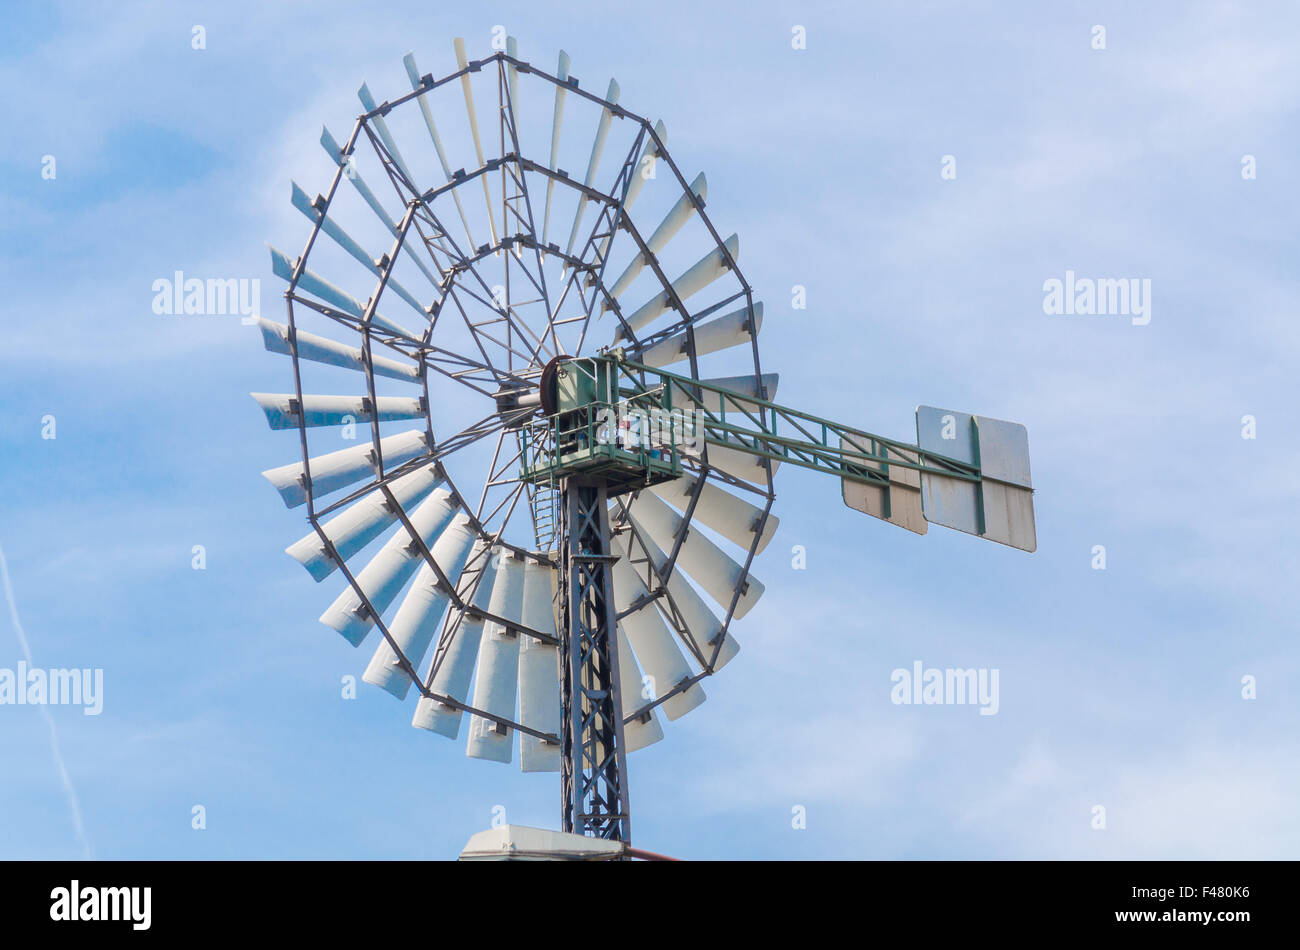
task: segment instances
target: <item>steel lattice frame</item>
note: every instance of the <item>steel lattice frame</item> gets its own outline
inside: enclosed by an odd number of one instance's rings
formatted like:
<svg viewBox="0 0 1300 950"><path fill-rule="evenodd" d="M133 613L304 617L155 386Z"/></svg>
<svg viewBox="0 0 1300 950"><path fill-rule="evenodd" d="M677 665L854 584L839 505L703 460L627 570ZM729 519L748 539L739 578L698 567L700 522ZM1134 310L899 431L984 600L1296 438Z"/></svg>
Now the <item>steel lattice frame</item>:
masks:
<svg viewBox="0 0 1300 950"><path fill-rule="evenodd" d="M630 358L683 331L690 378L700 379L694 326L731 304L754 312L753 290L649 120L501 51L437 79L425 74L411 92L366 109L335 156L337 168L326 191L312 202L316 218L285 290L295 397L302 407L304 390L297 338L302 308L311 311L360 336L368 400L377 407L375 348L420 366L428 454L389 467L384 461L379 411L370 412L371 449L378 476L330 503L317 498L312 483L308 427L303 413L298 423L308 521L423 697L550 742L573 742L573 737L544 733L432 689L433 681L463 621L470 616L493 620L569 652L573 643L590 652L582 618L598 606L606 612L606 628L653 599L700 670L627 714L622 721L636 720L711 673L744 587L739 584L712 643L696 643L667 587L707 478L750 496L762 511L742 567L747 578L774 500L770 460L762 459L767 484L754 485L709 466L707 448L690 465L700 474L665 562L656 567L649 545L627 518L628 498L615 499L612 528L603 512L596 520L586 491L569 493L564 518L589 534L571 534L558 559L506 533L522 498L533 511L532 488L516 478L523 447L512 420L491 407L483 418L441 439L435 438L430 380L437 375L490 399L504 387L536 387L544 363L564 351L562 338L576 338L571 355L589 351L592 318L604 308L618 320ZM324 519L376 489L382 491L419 557L434 573L451 600L428 672L423 677L393 638L383 618L321 525ZM401 218L387 222L393 241L372 270L378 280L359 317L302 287L312 253L345 177L363 189L353 158L363 144L373 150L402 208ZM475 74L496 70L499 154L441 186L423 187L413 180L384 121L395 109L425 107L425 97ZM520 75L560 88L636 127L636 133L608 192L589 186L522 154L513 101ZM735 289L694 310L686 306L624 207L639 157L652 152L683 194L692 196L698 218L727 264ZM489 553L494 546L573 575L573 589L562 584L561 613L571 621L558 638L471 605ZM432 464L467 511L481 542L458 580L438 564L391 489L395 479ZM565 776L565 809L595 834L628 840L627 794L620 722L601 716L602 727L620 733L608 762L589 758L576 777L571 764ZM604 282L609 248L625 233L662 289L676 320L638 337ZM571 255L540 236L529 176L572 190L594 207L595 219ZM410 259L432 283L427 327L405 334L377 315L380 302L394 299L389 284L399 260ZM580 536L593 540L592 529L604 537L598 556L609 555L608 531L628 534L632 563L649 594L618 614L609 595L610 573L606 562L581 560ZM495 450L476 502L457 486L447 464L459 451L495 436ZM481 185L488 200L487 175L499 179L500 204L487 206L492 240L475 245L461 199ZM435 330L446 321L463 324L476 346L465 354L439 345ZM616 702L617 681L604 685L618 661L612 649L592 666L601 677L583 685ZM495 294L481 268L498 257L504 270L504 296ZM559 286L550 285L543 263L547 257L561 258L567 268ZM752 370L761 395L763 376L755 332L751 332ZM454 199L466 235L447 216L447 196ZM596 814L582 813L594 800L603 803ZM581 312L561 317L566 304Z"/></svg>
<svg viewBox="0 0 1300 950"><path fill-rule="evenodd" d="M563 492L559 600L561 692L564 715L561 742L563 830L619 841L630 841L630 822L623 723L617 714L621 704L612 579L612 557L609 540L608 502L604 482L594 479L569 478Z"/></svg>

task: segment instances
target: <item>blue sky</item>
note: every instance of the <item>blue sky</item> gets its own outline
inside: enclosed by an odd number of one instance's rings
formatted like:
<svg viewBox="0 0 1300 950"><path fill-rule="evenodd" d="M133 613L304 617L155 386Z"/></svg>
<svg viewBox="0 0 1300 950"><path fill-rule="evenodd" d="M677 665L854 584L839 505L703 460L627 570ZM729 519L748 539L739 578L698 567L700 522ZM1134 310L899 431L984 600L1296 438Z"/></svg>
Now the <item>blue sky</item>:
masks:
<svg viewBox="0 0 1300 950"><path fill-rule="evenodd" d="M0 155L0 535L17 611L37 666L104 669L104 714L49 707L86 832L79 840L41 709L0 705L0 855L19 858L452 857L501 805L513 823L554 826L558 780L466 758L462 748L409 727L409 709L369 686L345 702L338 683L369 659L315 620L337 591L313 584L282 550L305 529L258 473L294 457L246 394L286 387L285 367L238 318L154 315L152 281L172 275L260 278L267 315L280 318L264 242L298 249L307 229L288 201L290 178L324 189L319 126L346 132L363 78L384 99L407 89L400 58L414 51L424 71L451 72L453 36L484 56L497 23L519 38L521 56L549 68L563 46L589 89L617 76L628 109L667 121L677 163L708 172L711 220L743 237L742 269L765 304L764 369L781 372L780 402L904 439L917 403L1023 421L1030 431L1040 549L1031 556L938 528L919 538L843 508L833 479L790 469L778 475L779 534L754 566L768 593L735 629L741 656L706 685L710 700L630 761L635 841L683 857L1151 858L1293 857L1300 852L1295 584L1297 574L1296 251L1300 12L1290 3L1071 3L676 4L618 12L599 4L496 4L455 15L396 1L380 17L355 4L229 4L197 13L177 4L24 4L7 11L0 63L9 146ZM890 673L920 660L927 666L998 668L1000 710L892 705ZM1043 282L1066 273L1151 280L1152 320L1044 314ZM8 610L0 618L0 668L23 658ZM207 548L207 570L190 569L194 544ZM808 309L791 309L794 284L807 287ZM942 156L956 156L957 179L940 178ZM207 808L207 830L191 829L193 805ZM1093 546L1106 546L1107 570L1092 570ZM206 50L190 48L194 24L206 27ZM806 27L807 50L791 49L793 26ZM57 418L57 439L41 439L43 416ZM1242 156L1256 156L1257 178L1242 179ZM1256 417L1257 438L1242 439L1242 416ZM793 546L807 549L806 570L791 568ZM43 155L56 157L57 177L41 178ZM807 828L791 828L793 807L806 808Z"/></svg>

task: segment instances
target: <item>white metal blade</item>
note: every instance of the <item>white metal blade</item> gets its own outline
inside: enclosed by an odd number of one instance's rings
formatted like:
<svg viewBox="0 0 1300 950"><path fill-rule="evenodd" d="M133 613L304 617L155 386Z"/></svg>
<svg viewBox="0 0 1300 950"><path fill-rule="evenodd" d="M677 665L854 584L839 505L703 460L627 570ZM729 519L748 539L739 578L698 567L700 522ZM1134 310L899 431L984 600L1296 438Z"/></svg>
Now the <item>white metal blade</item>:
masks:
<svg viewBox="0 0 1300 950"><path fill-rule="evenodd" d="M327 215L322 215L302 188L295 182L291 182L291 203L312 222L320 221L322 230L336 243L374 275L381 276L381 269L377 259L367 253L340 225ZM421 316L427 319L428 313L423 305L390 274L384 289L390 289L399 296L414 310Z"/></svg>
<svg viewBox="0 0 1300 950"><path fill-rule="evenodd" d="M478 653L484 622L466 612L445 648L443 660L430 685L432 691L462 702L466 701ZM491 551L481 538L474 546L469 562L456 587L461 598L469 598L471 606L488 610L494 584L495 569ZM422 696L413 715L412 725L453 739L457 737L462 716L462 710ZM443 636L447 638L459 612L452 612L445 623Z"/></svg>
<svg viewBox="0 0 1300 950"><path fill-rule="evenodd" d="M447 159L436 124L425 95L421 94L417 98L426 125L436 150L446 181L451 182L453 178L453 172ZM402 60L413 90L421 89L422 80L412 54L408 53ZM471 251L476 247L467 218L457 189L452 189L451 193L464 227Z"/></svg>
<svg viewBox="0 0 1300 950"><path fill-rule="evenodd" d="M415 669L419 670L450 598L447 592L440 586L437 575L428 564L424 563L388 628L390 634ZM460 577L476 536L464 511L456 515L431 548L431 554L447 578ZM381 640L363 676L364 681L380 687L400 699L405 698L413 681L399 664L397 654L386 639Z"/></svg>
<svg viewBox="0 0 1300 950"><path fill-rule="evenodd" d="M659 152L652 137L647 137L647 142L637 163L633 168L623 200L623 212L625 217L634 204L646 180L654 175ZM615 234L611 234L603 238L600 246L599 255L601 259L605 258ZM661 142L666 139L666 129L662 121L656 123L655 130ZM609 307L602 302L602 312ZM611 296L616 296L611 291Z"/></svg>
<svg viewBox="0 0 1300 950"><path fill-rule="evenodd" d="M301 359L363 372L365 367L363 350L324 337L298 330L296 334L297 353ZM416 383L420 382L420 365L413 363L404 363L388 358L372 354L372 364L375 375ZM269 351L289 355L293 352L289 342L289 326L261 318L258 323L263 335L265 348Z"/></svg>
<svg viewBox="0 0 1300 950"><path fill-rule="evenodd" d="M715 248L670 284L678 299L684 301L724 275L730 269L721 248ZM670 294L665 289L624 319L633 332L638 330L670 309ZM734 234L723 243L733 260L739 256L739 236ZM626 339L624 327L620 324L615 335L615 341Z"/></svg>
<svg viewBox="0 0 1300 950"><path fill-rule="evenodd" d="M557 170L558 153L561 129L567 88L570 59L567 52L560 50L556 76L560 83L556 84L549 167L552 172ZM554 178L547 177L547 182L543 236L542 241L545 246L548 239L550 214L555 181Z"/></svg>
<svg viewBox="0 0 1300 950"><path fill-rule="evenodd" d="M373 444L368 443L310 458L310 469L314 495L318 497L378 473ZM390 469L426 454L429 450L425 431L413 430L381 438L380 443L385 467ZM304 463L298 462L267 470L262 473L275 487L288 508L298 507L307 501Z"/></svg>
<svg viewBox="0 0 1300 950"><path fill-rule="evenodd" d="M364 318L364 306L353 297L310 270L304 269L297 286L360 320ZM287 282L292 279L294 263L288 256L274 247L270 247L273 272ZM418 338L412 335L411 331L375 312L372 316L372 323L408 339L419 342Z"/></svg>
<svg viewBox="0 0 1300 950"><path fill-rule="evenodd" d="M375 611L382 615L424 560L403 525L356 577L357 583L366 593ZM361 643L374 625L376 617L365 608L357 592L350 585L320 617L322 623L335 630L356 647ZM435 489L409 516L413 528L427 546L445 529L459 509L455 496L443 489Z"/></svg>
<svg viewBox="0 0 1300 950"><path fill-rule="evenodd" d="M521 636L519 663L519 723L534 729L559 736L562 727L558 648L525 634ZM523 623L530 628L554 634L555 624L553 600L556 571L551 567L531 561L525 565ZM535 736L520 733L520 767L525 772L557 772L561 769L559 743L548 743Z"/></svg>
<svg viewBox="0 0 1300 950"><path fill-rule="evenodd" d="M699 594L678 571L674 570L668 577L667 588L669 594L698 649L707 661L715 648L715 641L721 632L722 624L712 612ZM657 568L661 569L667 565L667 555L654 541L650 533L636 516L632 515L631 520ZM728 631L723 641L717 657L713 662L713 670L717 671L730 662L739 651L739 645ZM620 538L627 550L627 538Z"/></svg>
<svg viewBox="0 0 1300 950"><path fill-rule="evenodd" d="M656 697L664 695L693 674L674 636L651 601L623 618L619 623L645 674L651 678L648 686ZM616 537L612 542L619 560L615 562L613 575L616 608L621 612L648 593L637 572L627 561L625 545ZM660 705L669 720L674 720L704 702L707 695L698 681Z"/></svg>
<svg viewBox="0 0 1300 950"><path fill-rule="evenodd" d="M374 115L368 120L376 130L384 146L399 169L417 193L421 191L419 186L402 156L387 126L385 119L380 115ZM358 91L358 97L367 112L372 112L377 108L377 104L370 92L367 85L364 81Z"/></svg>
<svg viewBox="0 0 1300 950"><path fill-rule="evenodd" d="M616 627L621 702L621 714L624 719L630 714L654 698L621 624ZM664 737L657 706L633 720L624 723L624 738L627 753L633 752L659 741Z"/></svg>
<svg viewBox="0 0 1300 950"><path fill-rule="evenodd" d="M721 414L732 414L736 417L730 421L741 424L751 421L746 413L759 417L759 407L742 397L749 396L774 402L779 383L779 374L771 373L762 375L761 389L757 378L752 374L727 377L704 378L699 380L701 384L727 390L737 396L725 396L709 389L691 386L689 392L683 392L682 387L674 385L671 403L671 407L689 411L701 406L709 412Z"/></svg>
<svg viewBox="0 0 1300 950"><path fill-rule="evenodd" d="M763 458L741 449L734 449L708 442L707 447L708 465L736 478L764 486L768 485L768 477ZM679 450L683 457L697 460L701 459L701 453L693 451L687 446L681 446ZM781 463L773 458L770 463L773 476Z"/></svg>
<svg viewBox="0 0 1300 950"><path fill-rule="evenodd" d="M367 184L354 163L345 169L344 178L348 180L369 206L375 215L383 222L390 233L397 236L397 223L384 208ZM321 145L336 165L344 165L347 160L343 156L341 147L326 127L322 127ZM435 288L439 283L410 243L404 242L403 248Z"/></svg>
<svg viewBox="0 0 1300 950"><path fill-rule="evenodd" d="M370 422L375 414L371 412L369 396L356 396L304 394L300 411L296 396L286 393L249 393L263 409L272 430L298 429L300 418L306 427L321 427ZM425 411L422 397L377 397L375 403L379 422L423 418Z"/></svg>
<svg viewBox="0 0 1300 950"><path fill-rule="evenodd" d="M473 141L479 169L486 165L481 144L469 73L460 76ZM495 246L498 242L493 213L492 201L488 187L488 176L484 174L479 176L483 189L488 222L490 228L492 244ZM458 68L464 70L469 66L463 38L454 38L454 47Z"/></svg>
<svg viewBox="0 0 1300 950"><path fill-rule="evenodd" d="M763 304L757 301L753 306L753 318L751 322L747 307L707 320L694 326L695 349L697 357L742 344L749 345L753 336L761 327L763 316ZM629 352L629 357L650 366L663 367L687 359L687 332L683 329L643 349L638 353L635 349Z"/></svg>
<svg viewBox="0 0 1300 950"><path fill-rule="evenodd" d="M659 254L671 239L685 224L696 209L696 205L689 195L684 194L673 206L646 242L648 250L655 255ZM648 263L647 257L639 252L628 265L609 291L610 297L619 298L627 289ZM691 192L703 200L707 192L707 184L704 173L700 173L690 187Z"/></svg>
<svg viewBox="0 0 1300 950"><path fill-rule="evenodd" d="M625 211L633 205L646 181L655 176L658 159L661 153L654 137L647 137L647 142L637 163L624 200ZM665 125L661 120L655 122L654 131L660 143L666 143L667 134Z"/></svg>
<svg viewBox="0 0 1300 950"><path fill-rule="evenodd" d="M745 550L749 549L763 513L763 509L705 479L698 501L692 513L692 521L698 521ZM672 481L654 485L649 490L685 513L696 488L698 476L686 475ZM761 553L771 539L779 523L777 516L768 514L755 554Z"/></svg>
<svg viewBox="0 0 1300 950"><path fill-rule="evenodd" d="M480 645L472 705L489 713L515 721L520 647L520 633L516 630L491 619L485 623ZM496 574L489 610L496 615L518 622L522 622L525 567L524 562L512 553L502 553ZM506 763L511 761L514 739L506 727L480 716L471 716L468 731L467 756Z"/></svg>
<svg viewBox="0 0 1300 950"><path fill-rule="evenodd" d="M736 604L734 618L740 619L752 608L764 591L764 585L751 574L746 575L742 566L698 531L688 531L677 554L676 567L684 571L716 602L725 609L730 603L735 591L743 584L743 591ZM683 519L653 493L641 492L630 506L631 515L638 525L664 551L671 550Z"/></svg>
<svg viewBox="0 0 1300 950"><path fill-rule="evenodd" d="M516 136L518 132L517 120L519 113L518 80L518 69L511 63L507 63L507 78L509 93L509 105L515 120ZM512 59L518 59L517 39L513 36L507 36L506 43L506 55Z"/></svg>
<svg viewBox="0 0 1300 950"><path fill-rule="evenodd" d="M396 513L390 509L384 491L376 489L320 526L344 562L364 548L398 519ZM338 565L327 553L319 534L312 531L286 549L286 553L303 565L318 583L335 571ZM435 466L425 466L392 481L389 487L394 497L404 510L428 495L442 480Z"/></svg>
<svg viewBox="0 0 1300 950"><path fill-rule="evenodd" d="M604 149L612 116L612 114L606 106L601 112L584 181L586 187L592 187ZM581 195L579 201L565 254L572 255L574 247L587 202L586 195ZM605 97L608 102L617 103L620 91L616 80L611 79Z"/></svg>

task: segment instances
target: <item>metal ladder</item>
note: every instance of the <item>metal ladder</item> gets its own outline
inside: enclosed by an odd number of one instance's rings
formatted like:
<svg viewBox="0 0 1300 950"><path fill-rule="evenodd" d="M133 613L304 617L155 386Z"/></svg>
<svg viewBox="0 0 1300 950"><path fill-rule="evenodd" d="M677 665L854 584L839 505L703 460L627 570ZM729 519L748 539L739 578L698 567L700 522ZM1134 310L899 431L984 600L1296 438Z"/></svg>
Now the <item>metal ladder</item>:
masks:
<svg viewBox="0 0 1300 950"><path fill-rule="evenodd" d="M543 481L539 480L533 484L530 501L536 541L539 551L545 552L553 549L558 533L559 526L558 522L560 495L559 487L556 482L554 476L549 476Z"/></svg>

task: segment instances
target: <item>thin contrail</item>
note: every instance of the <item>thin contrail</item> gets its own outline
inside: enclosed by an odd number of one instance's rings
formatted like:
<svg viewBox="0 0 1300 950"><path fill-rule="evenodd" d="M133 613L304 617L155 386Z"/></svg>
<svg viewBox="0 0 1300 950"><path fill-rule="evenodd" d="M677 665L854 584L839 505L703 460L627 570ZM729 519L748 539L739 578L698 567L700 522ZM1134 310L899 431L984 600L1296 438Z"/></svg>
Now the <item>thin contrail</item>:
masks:
<svg viewBox="0 0 1300 950"><path fill-rule="evenodd" d="M40 708L49 730L52 752L68 800L77 838L82 846L85 858L91 859L92 849L85 833L78 797L68 771L60 748L56 726L47 704L41 703ZM14 628L29 668L34 666L30 645L20 621L2 547L0 547L0 572Z"/></svg>

